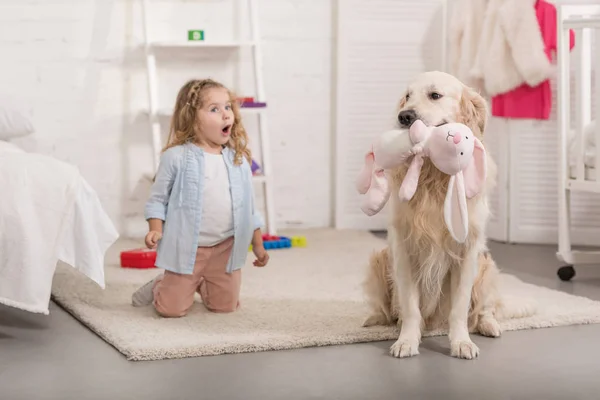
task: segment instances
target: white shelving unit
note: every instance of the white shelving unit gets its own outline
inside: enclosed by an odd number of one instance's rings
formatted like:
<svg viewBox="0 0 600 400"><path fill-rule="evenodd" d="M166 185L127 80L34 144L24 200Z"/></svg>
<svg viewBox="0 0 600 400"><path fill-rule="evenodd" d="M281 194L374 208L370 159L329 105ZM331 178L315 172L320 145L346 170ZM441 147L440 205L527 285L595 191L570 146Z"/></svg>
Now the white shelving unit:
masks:
<svg viewBox="0 0 600 400"><path fill-rule="evenodd" d="M267 103L264 88L261 47L257 15L258 15L256 0L233 0L240 2L245 1L247 6L250 29L250 40L220 42L188 41L153 41L150 34L151 30L150 21L148 17L148 0L141 0L144 38L144 44L147 72L149 103L148 118L150 119L154 170L158 167L162 147L160 118L169 117L173 114L171 109L159 109L159 99L155 50L166 49L188 48L201 51L203 49L226 49L237 50L243 48L251 48L254 77L255 105L246 106L242 105L241 112L246 115L254 115L258 117L258 133L261 158L260 163L263 174L254 176L254 181L260 184L264 192L266 216L266 226L267 234L276 235L275 216L275 210L272 187L273 181L270 153L266 107Z"/></svg>

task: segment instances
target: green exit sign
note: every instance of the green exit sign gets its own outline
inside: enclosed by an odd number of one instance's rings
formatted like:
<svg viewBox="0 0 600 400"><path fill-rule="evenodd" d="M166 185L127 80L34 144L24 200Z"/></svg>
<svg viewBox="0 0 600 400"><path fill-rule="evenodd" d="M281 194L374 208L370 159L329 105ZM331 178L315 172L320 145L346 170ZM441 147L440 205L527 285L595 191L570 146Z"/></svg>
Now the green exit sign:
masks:
<svg viewBox="0 0 600 400"><path fill-rule="evenodd" d="M204 31L202 30L188 30L188 40L191 41L203 41L204 39Z"/></svg>

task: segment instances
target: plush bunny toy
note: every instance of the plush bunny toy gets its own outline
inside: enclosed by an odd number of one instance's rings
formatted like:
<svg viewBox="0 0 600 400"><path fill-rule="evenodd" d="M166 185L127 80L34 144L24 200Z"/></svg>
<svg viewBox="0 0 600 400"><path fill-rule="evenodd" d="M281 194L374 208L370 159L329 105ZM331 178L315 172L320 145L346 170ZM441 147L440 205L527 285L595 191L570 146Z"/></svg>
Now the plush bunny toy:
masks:
<svg viewBox="0 0 600 400"><path fill-rule="evenodd" d="M388 181L385 175L384 170L396 168L408 160L413 154L410 149L416 145L413 142L408 130L389 130L378 137L372 145L370 151L366 154L363 167L356 182L357 189L360 193L366 195L360 207L364 213L370 216L377 214L385 205L389 199L390 191Z"/></svg>
<svg viewBox="0 0 600 400"><path fill-rule="evenodd" d="M483 145L466 125L458 123L445 124L438 127L427 127L422 121L416 120L408 131L396 130L386 132L376 140L366 157L364 166L358 177L357 186L359 193L367 195L360 208L368 215L374 215L381 210L389 198L390 190L384 170L395 168L406 162L412 156L412 160L399 191L399 198L404 201L409 201L415 194L424 157L428 157L437 168L450 176L444 207L444 219L450 233L455 240L462 243L466 240L468 233L468 216L466 199L474 197L481 190L486 179L487 171L485 152Z"/></svg>

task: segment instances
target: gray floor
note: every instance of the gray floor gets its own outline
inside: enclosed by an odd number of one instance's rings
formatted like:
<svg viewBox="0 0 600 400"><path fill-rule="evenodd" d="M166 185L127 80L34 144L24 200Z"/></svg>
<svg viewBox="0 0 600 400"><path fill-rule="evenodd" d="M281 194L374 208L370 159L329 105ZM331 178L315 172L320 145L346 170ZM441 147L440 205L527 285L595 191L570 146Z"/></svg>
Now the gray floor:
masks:
<svg viewBox="0 0 600 400"><path fill-rule="evenodd" d="M188 359L145 362L129 362L115 350L53 303L50 316L33 315L7 308L0 308L0 400L35 399L142 399L393 399L591 399L600 399L600 325L578 326L503 333L500 339L473 337L481 350L480 358L474 361L457 360L448 356L449 349L446 337L424 339L419 356L409 359L394 359L386 353L392 342L384 342ZM554 256L555 247L510 245L492 243L492 252L502 268L529 282L600 300L600 268L577 269L578 276L570 283L559 282L555 271L559 265Z"/></svg>

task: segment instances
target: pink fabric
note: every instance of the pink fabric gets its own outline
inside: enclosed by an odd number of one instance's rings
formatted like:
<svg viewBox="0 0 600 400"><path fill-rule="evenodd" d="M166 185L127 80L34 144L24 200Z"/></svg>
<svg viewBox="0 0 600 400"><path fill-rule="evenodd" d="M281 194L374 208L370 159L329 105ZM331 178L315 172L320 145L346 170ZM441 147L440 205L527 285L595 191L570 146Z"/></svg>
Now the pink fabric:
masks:
<svg viewBox="0 0 600 400"><path fill-rule="evenodd" d="M552 106L552 94L550 82L551 81L547 80L534 87L524 84L508 92L492 97L492 116L511 118L549 119ZM552 52L556 50L557 43L556 20L557 16L555 6L543 0L538 0L535 6L536 14L545 46L545 51L549 60L552 60ZM574 48L574 43L575 39L574 32L570 29L570 49Z"/></svg>
<svg viewBox="0 0 600 400"><path fill-rule="evenodd" d="M226 266L231 253L234 241L232 237L212 247L198 247L193 274L178 274L167 270L162 277L156 280L153 290L154 294L154 306L159 315L166 317L181 317L186 315L194 303L194 293L199 293L206 308L213 312L233 312L240 306L239 297L241 285L241 270L237 270L230 274L226 273Z"/></svg>

